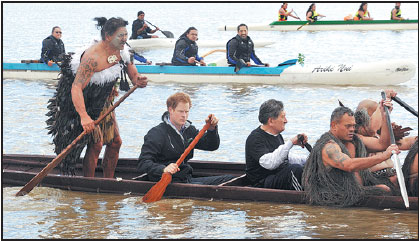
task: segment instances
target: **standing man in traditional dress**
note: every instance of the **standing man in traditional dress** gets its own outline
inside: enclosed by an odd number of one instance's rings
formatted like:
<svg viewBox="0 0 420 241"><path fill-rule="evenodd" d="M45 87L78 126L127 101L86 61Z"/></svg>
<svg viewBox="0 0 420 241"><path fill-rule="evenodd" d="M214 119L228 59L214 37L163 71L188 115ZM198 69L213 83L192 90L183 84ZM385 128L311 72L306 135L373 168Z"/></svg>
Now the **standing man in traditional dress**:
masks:
<svg viewBox="0 0 420 241"><path fill-rule="evenodd" d="M87 131L91 135L86 135L66 157L60 164L62 172L69 174L74 174L74 166L86 144L87 148L83 163L83 175L87 177L93 177L99 156L103 145L107 144L102 164L104 177L113 178L119 155L119 150L122 143L114 113L113 111L99 126L95 126L94 122L106 108L110 108L112 98L115 94L113 90L118 78L121 78L121 71L125 68L132 82L142 88L147 86L147 78L140 75L134 65L130 61L130 56L128 50L124 48L128 35L126 28L128 22L120 18L95 18L98 22L97 26L101 29L102 40L94 44L81 53L65 60L62 66L62 76L58 85L57 90L48 107L50 111L47 115L51 117L47 122L50 133L54 136L55 152L60 153L66 147L83 131Z"/></svg>
<svg viewBox="0 0 420 241"><path fill-rule="evenodd" d="M353 111L347 107L342 106L335 109L331 116L329 132L324 133L316 143L305 165L302 180L303 186L310 204L324 205L350 206L360 202L365 195L382 195L394 193L394 185L387 179L378 179L367 169L390 158L392 151L399 153L398 145L390 145L386 151L368 158L366 148L361 140L355 133L355 126L356 124ZM381 111L384 112L384 103L382 100L381 105ZM386 100L386 105L390 104L390 100Z"/></svg>
<svg viewBox="0 0 420 241"><path fill-rule="evenodd" d="M303 169L307 156L305 155L299 155L289 152L294 145L302 145L307 142L307 135L301 134L304 138L303 143L299 141L298 135L285 142L281 134L285 129L285 124L287 123L286 114L282 101L271 99L261 104L258 118L262 125L251 132L246 141L245 149L246 159L246 174L252 185L258 187L291 190L302 190L301 184L301 180Z"/></svg>

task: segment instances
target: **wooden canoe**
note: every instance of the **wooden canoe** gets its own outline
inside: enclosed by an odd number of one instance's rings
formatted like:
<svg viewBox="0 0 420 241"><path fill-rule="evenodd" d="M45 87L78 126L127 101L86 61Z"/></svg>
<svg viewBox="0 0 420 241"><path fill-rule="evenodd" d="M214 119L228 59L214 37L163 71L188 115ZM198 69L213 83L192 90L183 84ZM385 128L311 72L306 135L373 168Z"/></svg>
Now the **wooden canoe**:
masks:
<svg viewBox="0 0 420 241"><path fill-rule="evenodd" d="M231 181L217 186L174 183L169 185L164 195L167 198L181 198L248 201L258 201L295 204L305 204L304 192L297 191L257 188L247 186L246 176L244 177L245 163L223 162L214 162L190 160L189 162L194 169L194 177L230 174L237 177ZM141 175L136 171L137 159L121 158L118 163L115 174L116 179L109 179L101 178L102 174L101 168L96 168L96 178L88 178L80 176L82 172L82 168L81 161L76 167L76 176L66 176L60 175L57 168L50 174L44 178L40 185L67 190L92 192L143 195L156 183L147 181L145 175ZM55 156L9 154L3 154L2 159L2 178L3 186L23 186L50 162ZM380 208L405 209L402 198L398 196L369 196L358 205L363 207ZM418 197L409 197L410 206L410 210L418 210ZM98 160L99 167L102 160Z"/></svg>
<svg viewBox="0 0 420 241"><path fill-rule="evenodd" d="M367 20L359 21L327 20L322 20L312 23L306 25L300 28L298 28L308 22L306 21L276 21L269 23L256 24L252 24L248 25L249 31L296 31L299 29L299 31L344 31L353 30L357 31L380 30L418 30L418 20L416 19L414 20ZM225 25L218 28L219 31L236 31L237 25Z"/></svg>

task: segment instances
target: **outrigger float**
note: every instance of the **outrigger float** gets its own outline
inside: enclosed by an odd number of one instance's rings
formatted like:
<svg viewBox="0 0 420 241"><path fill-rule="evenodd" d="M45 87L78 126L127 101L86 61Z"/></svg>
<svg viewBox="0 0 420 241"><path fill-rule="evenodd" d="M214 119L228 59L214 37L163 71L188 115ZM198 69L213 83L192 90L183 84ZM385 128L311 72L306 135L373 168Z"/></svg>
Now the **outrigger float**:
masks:
<svg viewBox="0 0 420 241"><path fill-rule="evenodd" d="M357 86L362 85L396 85L410 80L416 74L416 66L413 62L403 59L390 60L368 63L348 64L348 63L324 64L306 64L304 65L296 64L296 60L290 60L283 63L276 67L245 67L236 72L234 67L218 66L181 66L159 65L136 65L139 72L146 75L151 82L203 83L217 83L221 84L232 83L261 84L274 84L272 85L284 84L347 85ZM34 80L57 80L59 76L59 67L55 64L50 67L42 63L3 63L3 79Z"/></svg>
<svg viewBox="0 0 420 241"><path fill-rule="evenodd" d="M356 21L330 20L316 21L316 22L307 24L307 21L275 21L270 23L256 24L252 24L248 25L249 31L319 31L343 31L354 30L358 31L379 30L418 30L418 19L414 20L368 20ZM237 31L237 25L225 25L218 28L219 31Z"/></svg>
<svg viewBox="0 0 420 241"><path fill-rule="evenodd" d="M167 198L180 198L214 200L259 201L288 204L304 204L306 203L303 191L299 191L259 188L250 187L245 174L245 164L232 162L214 162L190 160L188 162L194 169L193 173L195 177L209 176L229 174L235 176L235 178L218 186L176 183L169 184L164 195ZM108 179L102 178L102 172L101 168L96 168L96 178L82 177L82 164L80 159L76 167L76 176L68 176L60 175L58 167L54 169L41 181L40 186L56 188L73 191L82 191L87 192L144 195L156 183L148 181L146 174L141 175L135 170L139 159L125 158L120 158L117 165L114 179ZM2 154L2 180L3 186L23 186L28 182L46 166L56 156L9 154ZM401 196L368 196L356 206L380 209L405 209L404 203ZM409 197L409 204L410 210L418 210L418 197ZM102 160L97 161L99 167Z"/></svg>

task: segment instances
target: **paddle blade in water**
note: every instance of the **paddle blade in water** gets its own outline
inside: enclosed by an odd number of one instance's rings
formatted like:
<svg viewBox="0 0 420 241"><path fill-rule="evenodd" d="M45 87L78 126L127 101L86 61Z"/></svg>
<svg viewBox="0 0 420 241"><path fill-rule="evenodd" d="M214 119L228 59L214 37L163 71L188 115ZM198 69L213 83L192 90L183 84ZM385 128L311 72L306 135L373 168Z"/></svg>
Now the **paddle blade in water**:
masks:
<svg viewBox="0 0 420 241"><path fill-rule="evenodd" d="M166 171L162 176L161 180L152 187L146 194L142 199L143 202L149 203L161 200L162 197L168 185L172 180L172 176L170 173L166 173Z"/></svg>

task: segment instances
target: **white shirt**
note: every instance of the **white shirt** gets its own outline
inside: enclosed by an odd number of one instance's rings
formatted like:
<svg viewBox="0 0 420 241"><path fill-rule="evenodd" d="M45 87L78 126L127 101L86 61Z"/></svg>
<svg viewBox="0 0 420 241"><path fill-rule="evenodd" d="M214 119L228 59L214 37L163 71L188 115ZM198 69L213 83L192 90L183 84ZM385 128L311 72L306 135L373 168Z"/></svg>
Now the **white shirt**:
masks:
<svg viewBox="0 0 420 241"><path fill-rule="evenodd" d="M275 150L272 153L268 153L262 156L259 160L260 165L265 168L269 170L273 170L277 168L288 159L288 163L293 164L298 164L303 166L306 162L307 156L290 153L289 152L293 145L292 141L288 140L285 144L281 145Z"/></svg>

